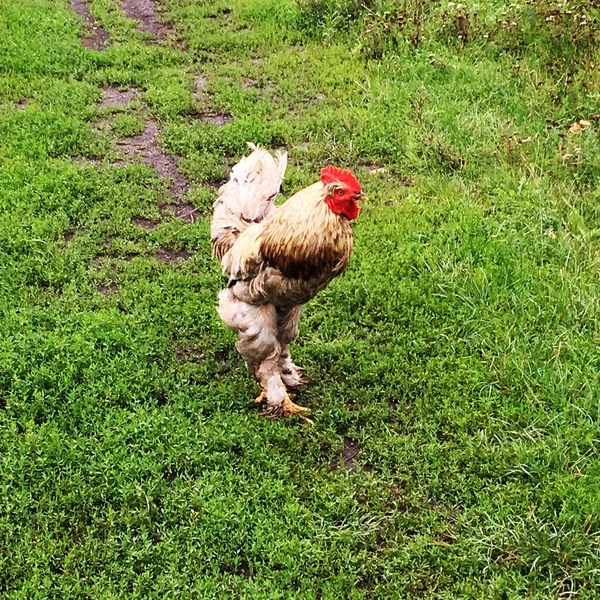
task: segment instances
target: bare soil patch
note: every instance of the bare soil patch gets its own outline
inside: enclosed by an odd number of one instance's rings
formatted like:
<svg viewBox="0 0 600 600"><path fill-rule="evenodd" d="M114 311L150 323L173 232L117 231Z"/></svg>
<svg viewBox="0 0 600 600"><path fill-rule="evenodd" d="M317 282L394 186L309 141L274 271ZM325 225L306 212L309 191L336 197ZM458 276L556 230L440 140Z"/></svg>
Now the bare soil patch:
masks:
<svg viewBox="0 0 600 600"><path fill-rule="evenodd" d="M343 465L347 470L355 471L356 469L355 459L359 456L360 452L360 447L358 443L354 441L347 437L344 437L344 445L342 453Z"/></svg>
<svg viewBox="0 0 600 600"><path fill-rule="evenodd" d="M174 250L165 248L161 248L155 253L155 258L160 261L167 264L176 265L180 260L183 261L188 260L192 255L192 253L186 250Z"/></svg>
<svg viewBox="0 0 600 600"><path fill-rule="evenodd" d="M110 295L118 292L119 290L118 286L116 284L112 283L106 286L102 285L98 287L98 292L103 295Z"/></svg>
<svg viewBox="0 0 600 600"><path fill-rule="evenodd" d="M199 211L197 207L187 202L182 201L176 204L164 204L158 207L162 213L169 212L182 221L186 223L192 224L198 221L199 215Z"/></svg>
<svg viewBox="0 0 600 600"><path fill-rule="evenodd" d="M79 233L83 232L83 228L79 227L75 227L77 228L68 229L64 234L64 239L65 243L67 243L72 240L75 235Z"/></svg>
<svg viewBox="0 0 600 600"><path fill-rule="evenodd" d="M80 37L82 43L85 48L93 50L103 50L110 38L108 34L104 29L93 17L85 0L70 0L69 7L77 13L86 25L86 31Z"/></svg>
<svg viewBox="0 0 600 600"><path fill-rule="evenodd" d="M243 578L247 580L251 577L251 573L249 564L246 560L242 560L244 561L241 561L237 568L237 574L242 576Z"/></svg>
<svg viewBox="0 0 600 600"><path fill-rule="evenodd" d="M122 8L128 18L138 21L138 28L142 31L151 33L153 37L158 40L163 40L167 38L171 28L169 25L159 20L157 8L153 0L122 0Z"/></svg>
<svg viewBox="0 0 600 600"><path fill-rule="evenodd" d="M175 344L175 353L176 359L180 362L188 362L201 363L205 358L205 354L195 349L185 347L180 344Z"/></svg>
<svg viewBox="0 0 600 600"><path fill-rule="evenodd" d="M232 120L232 116L222 113L214 113L212 114L204 114L199 117L203 122L212 124L218 126L222 126L228 123Z"/></svg>
<svg viewBox="0 0 600 600"><path fill-rule="evenodd" d="M111 86L102 90L102 97L99 105L100 107L113 106L119 106L123 107L133 100L137 99L139 93L137 89L133 88L129 88L125 90L121 90L116 86Z"/></svg>
<svg viewBox="0 0 600 600"><path fill-rule="evenodd" d="M334 460L331 464L331 469L345 468L345 469L353 472L357 471L357 465L355 461L360 454L360 447L358 443L344 435L342 455L339 460ZM367 471L372 469L368 467L362 469Z"/></svg>
<svg viewBox="0 0 600 600"><path fill-rule="evenodd" d="M145 218L137 217L132 219L136 226L149 230L155 230L160 224L156 222Z"/></svg>
<svg viewBox="0 0 600 600"><path fill-rule="evenodd" d="M312 106L317 104L325 100L326 99L326 95L322 93L319 92L314 95L310 96L307 96L304 100L304 104L308 106Z"/></svg>

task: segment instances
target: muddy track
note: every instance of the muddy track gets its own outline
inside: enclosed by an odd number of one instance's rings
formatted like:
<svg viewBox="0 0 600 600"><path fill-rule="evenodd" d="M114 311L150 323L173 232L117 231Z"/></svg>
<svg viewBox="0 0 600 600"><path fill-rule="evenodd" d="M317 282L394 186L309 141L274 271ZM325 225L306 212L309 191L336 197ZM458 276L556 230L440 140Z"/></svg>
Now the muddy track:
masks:
<svg viewBox="0 0 600 600"><path fill-rule="evenodd" d="M104 29L93 17L85 0L70 0L69 7L78 14L86 25L85 32L81 34L80 38L82 43L85 48L93 50L103 50L111 38Z"/></svg>
<svg viewBox="0 0 600 600"><path fill-rule="evenodd" d="M174 250L160 247L154 256L158 260L164 263L173 265L177 265L178 262L188 260L192 255L191 251L185 250Z"/></svg>
<svg viewBox="0 0 600 600"><path fill-rule="evenodd" d="M173 201L159 206L160 213L170 213L178 219L187 223L195 223L198 218L198 209L193 205L185 201L186 196L190 189L190 183L186 176L179 171L175 157L164 152L157 143L161 132L158 123L151 118L145 121L145 129L141 134L117 139L116 146L126 155L126 162L137 162L154 168L161 178L169 178L172 182L168 189ZM113 107L127 107L131 102L139 99L139 90L135 88L130 88L122 90L115 86L103 88L101 100L98 105L100 108ZM138 226L149 230L156 228L158 224L140 215L134 221ZM108 131L109 127L108 121L102 120L95 125Z"/></svg>
<svg viewBox="0 0 600 600"><path fill-rule="evenodd" d="M161 223L142 217L133 217L133 221L135 225L144 229L151 231L157 228Z"/></svg>
<svg viewBox="0 0 600 600"><path fill-rule="evenodd" d="M181 201L191 187L186 177L178 171L176 158L165 153L156 143L161 130L155 120L147 120L144 132L138 135L118 140L117 145L131 160L139 160L144 164L153 167L160 177L170 178L174 181L170 187L170 192L173 198Z"/></svg>
<svg viewBox="0 0 600 600"><path fill-rule="evenodd" d="M167 38L172 29L170 25L161 21L154 0L122 0L121 6L127 18L137 21L138 27L141 31L151 33L154 39L159 40L163 40Z"/></svg>
<svg viewBox="0 0 600 600"><path fill-rule="evenodd" d="M129 88L125 90L119 90L119 88L115 86L102 89L102 97L99 103L99 107L116 106L125 107L130 102L138 98L138 90L134 88Z"/></svg>

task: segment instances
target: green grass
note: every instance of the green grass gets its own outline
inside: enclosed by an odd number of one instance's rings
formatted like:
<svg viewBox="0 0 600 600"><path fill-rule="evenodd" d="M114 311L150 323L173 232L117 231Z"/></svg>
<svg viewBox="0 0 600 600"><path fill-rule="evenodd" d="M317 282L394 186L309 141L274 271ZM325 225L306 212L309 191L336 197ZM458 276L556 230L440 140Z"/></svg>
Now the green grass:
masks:
<svg viewBox="0 0 600 600"><path fill-rule="evenodd" d="M598 52L594 43L567 48L567 34L520 2L508 8L495 0L477 20L470 13L469 40L460 39L460 21L444 3L424 3L426 19L400 29L381 3L357 12L355 26L345 21L351 2L162 0L174 32L166 42L150 45L113 0L92 0L90 9L114 40L102 53L85 50L78 39L81 25L64 0L0 0L0 591L5 598L569 598L596 598L600 592L600 381L600 150ZM290 152L284 196L312 182L326 161L354 170L369 198L355 226L355 248L350 267L308 306L294 353L313 381L298 401L313 408L314 427L297 420L268 421L247 408L256 391L213 307L223 281L209 250L210 209L217 184L246 150L247 140ZM139 134L150 117L161 125L160 147L174 155L193 185L188 198L198 209L198 223L186 224L157 209L169 200L168 185L147 165L122 166L116 138ZM128 108L98 108L102 87L139 88L139 97ZM504 8L519 14L520 38L491 27ZM593 39L597 10L592 3L578 3L589 23L578 26L581 40ZM355 471L339 467L345 437L360 445ZM172 266L154 258L160 248L191 251L191 258ZM230 114L224 127L201 121L197 114ZM151 231L134 225L136 216L161 223ZM194 80L204 75L206 87L195 93ZM568 127L581 120L589 123L573 134Z"/></svg>

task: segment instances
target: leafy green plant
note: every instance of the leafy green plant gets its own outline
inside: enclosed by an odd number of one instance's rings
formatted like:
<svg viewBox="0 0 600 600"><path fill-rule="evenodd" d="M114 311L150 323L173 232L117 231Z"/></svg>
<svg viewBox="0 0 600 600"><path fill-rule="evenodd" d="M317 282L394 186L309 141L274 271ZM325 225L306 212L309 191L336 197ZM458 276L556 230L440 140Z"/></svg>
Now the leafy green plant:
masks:
<svg viewBox="0 0 600 600"><path fill-rule="evenodd" d="M360 2L337 0L297 0L301 16L298 25L314 33L331 37L336 33L353 34L357 41L357 47L367 58L378 59L386 52L395 52L407 42L415 46L431 47L437 43L452 44L458 47L485 45L490 53L510 53L518 57L534 49L539 54L541 63L546 63L557 71L567 68L575 60L594 62L597 48L596 38L600 19L600 7L595 0L576 0L569 2L558 0L545 0L541 2L517 2L509 5L503 2L481 3L464 3L442 0L428 0L420 3L413 0Z"/></svg>
<svg viewBox="0 0 600 600"><path fill-rule="evenodd" d="M144 118L133 114L118 114L115 118L112 127L114 134L118 137L125 137L137 135L143 133L145 126Z"/></svg>

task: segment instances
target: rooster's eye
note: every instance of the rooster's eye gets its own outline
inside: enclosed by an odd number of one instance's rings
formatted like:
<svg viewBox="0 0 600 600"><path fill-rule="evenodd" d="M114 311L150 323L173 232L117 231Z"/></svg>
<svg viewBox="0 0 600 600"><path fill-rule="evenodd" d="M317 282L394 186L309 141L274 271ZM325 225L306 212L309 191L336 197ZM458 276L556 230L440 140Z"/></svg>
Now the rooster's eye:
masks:
<svg viewBox="0 0 600 600"><path fill-rule="evenodd" d="M341 195L340 196L344 194L344 191L341 189L337 189L339 190L336 190L337 195Z"/></svg>

